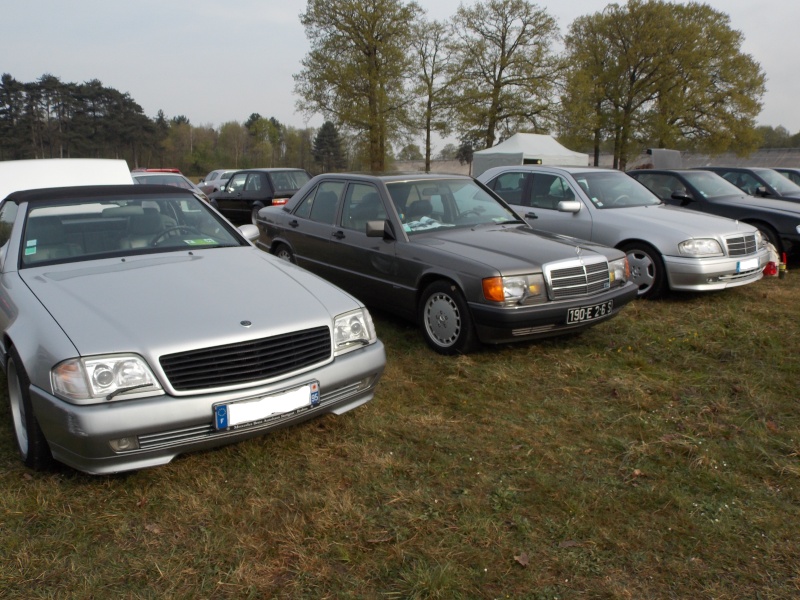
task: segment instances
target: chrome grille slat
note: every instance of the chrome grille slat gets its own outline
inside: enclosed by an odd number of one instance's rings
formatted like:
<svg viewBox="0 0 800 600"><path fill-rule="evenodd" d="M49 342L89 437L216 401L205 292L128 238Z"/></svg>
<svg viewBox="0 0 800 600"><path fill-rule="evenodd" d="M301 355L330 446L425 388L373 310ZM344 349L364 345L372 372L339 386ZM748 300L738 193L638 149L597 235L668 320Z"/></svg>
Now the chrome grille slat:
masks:
<svg viewBox="0 0 800 600"><path fill-rule="evenodd" d="M272 378L328 360L331 354L331 336L329 327L324 326L241 343L189 351L162 356L160 360L161 366L174 389L180 391L200 390L252 382Z"/></svg>
<svg viewBox="0 0 800 600"><path fill-rule="evenodd" d="M756 238L755 234L742 234L744 235L730 236L725 240L729 256L743 256L755 253L757 251Z"/></svg>
<svg viewBox="0 0 800 600"><path fill-rule="evenodd" d="M545 272L553 299L562 299L574 297L595 295L609 289L609 277L607 261L601 259L591 262L578 260L552 264L545 266Z"/></svg>

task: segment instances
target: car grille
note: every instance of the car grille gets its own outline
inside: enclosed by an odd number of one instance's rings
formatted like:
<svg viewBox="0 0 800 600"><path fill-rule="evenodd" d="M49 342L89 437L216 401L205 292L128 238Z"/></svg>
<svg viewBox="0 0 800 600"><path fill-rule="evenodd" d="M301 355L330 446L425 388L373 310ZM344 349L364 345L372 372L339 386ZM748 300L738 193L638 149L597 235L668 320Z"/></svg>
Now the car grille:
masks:
<svg viewBox="0 0 800 600"><path fill-rule="evenodd" d="M730 256L742 256L752 254L757 251L756 238L755 234L744 234L746 235L732 236L725 239L729 257Z"/></svg>
<svg viewBox="0 0 800 600"><path fill-rule="evenodd" d="M610 288L608 267L607 262L603 259L598 260L574 260L545 265L544 271L551 291L552 299L556 300L580 296L587 296L600 293Z"/></svg>
<svg viewBox="0 0 800 600"><path fill-rule="evenodd" d="M325 326L241 343L225 345L161 356L160 363L173 388L178 391L189 391L215 388L270 379L329 360L331 354L331 335L328 327Z"/></svg>

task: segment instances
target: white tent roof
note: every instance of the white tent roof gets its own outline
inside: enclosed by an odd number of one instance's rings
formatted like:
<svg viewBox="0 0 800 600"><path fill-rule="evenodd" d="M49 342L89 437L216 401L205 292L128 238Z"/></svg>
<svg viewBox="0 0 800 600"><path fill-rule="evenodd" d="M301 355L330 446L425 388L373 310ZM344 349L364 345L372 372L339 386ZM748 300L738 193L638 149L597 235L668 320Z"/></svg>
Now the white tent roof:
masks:
<svg viewBox="0 0 800 600"><path fill-rule="evenodd" d="M473 156L472 171L472 176L476 177L491 167L500 166L530 164L538 164L558 166L589 166L589 158L587 154L571 151L562 145L549 135L522 133L518 133L496 146L475 152Z"/></svg>

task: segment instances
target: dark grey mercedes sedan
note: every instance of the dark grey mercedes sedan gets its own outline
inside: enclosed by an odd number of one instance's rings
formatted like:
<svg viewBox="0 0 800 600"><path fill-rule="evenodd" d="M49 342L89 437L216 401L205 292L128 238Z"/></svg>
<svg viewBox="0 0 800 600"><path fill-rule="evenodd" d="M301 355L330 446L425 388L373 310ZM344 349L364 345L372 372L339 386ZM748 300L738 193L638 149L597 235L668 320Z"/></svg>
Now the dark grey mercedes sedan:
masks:
<svg viewBox="0 0 800 600"><path fill-rule="evenodd" d="M312 179L283 207L267 207L258 212L259 247L308 269L353 294L366 304L418 322L428 346L443 355L472 351L479 342L492 344L534 339L579 331L611 317L638 294L630 280L626 255L621 251L574 239L535 232L513 210L486 187L466 175L416 174L323 174Z"/></svg>

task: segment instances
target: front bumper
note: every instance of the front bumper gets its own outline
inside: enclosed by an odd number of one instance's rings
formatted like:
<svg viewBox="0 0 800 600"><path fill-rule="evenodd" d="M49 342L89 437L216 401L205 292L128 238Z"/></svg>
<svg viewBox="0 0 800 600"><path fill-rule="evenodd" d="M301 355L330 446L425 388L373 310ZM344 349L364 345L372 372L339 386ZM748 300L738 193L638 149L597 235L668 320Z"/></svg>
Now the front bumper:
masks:
<svg viewBox="0 0 800 600"><path fill-rule="evenodd" d="M686 257L664 256L664 261L670 289L681 291L711 291L749 284L761 279L763 275L763 270L769 259L768 250L762 249L757 254L741 257L691 258ZM740 263L757 258L758 266L739 270Z"/></svg>
<svg viewBox="0 0 800 600"><path fill-rule="evenodd" d="M543 338L582 331L614 316L627 304L637 298L637 287L630 281L623 286L592 296L543 303L538 305L522 307L497 307L474 303L470 304L478 338L485 344L495 344ZM613 311L600 318L574 324L567 324L567 315L569 310L603 303L613 299Z"/></svg>
<svg viewBox="0 0 800 600"><path fill-rule="evenodd" d="M89 405L74 405L60 399L37 387L31 387L31 398L34 411L55 459L81 471L94 474L106 474L166 464L180 454L236 442L329 413L340 415L371 400L385 365L385 350L381 341L339 357L330 363L297 376L265 386L232 392L181 397L162 396ZM217 431L214 427L214 405L262 397L302 385L312 380L320 382L320 404L269 417L264 423L239 429ZM110 441L135 436L139 445L138 449L114 453Z"/></svg>

